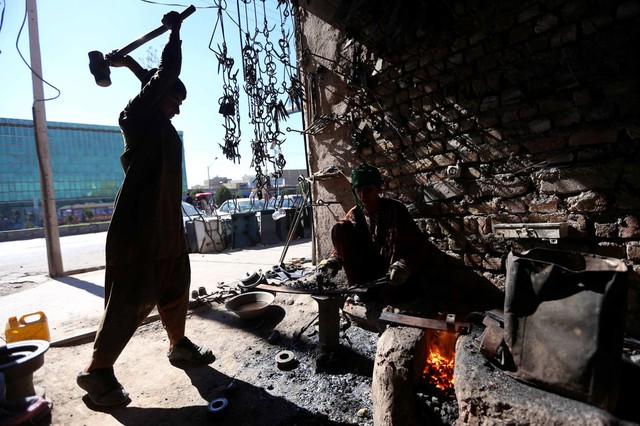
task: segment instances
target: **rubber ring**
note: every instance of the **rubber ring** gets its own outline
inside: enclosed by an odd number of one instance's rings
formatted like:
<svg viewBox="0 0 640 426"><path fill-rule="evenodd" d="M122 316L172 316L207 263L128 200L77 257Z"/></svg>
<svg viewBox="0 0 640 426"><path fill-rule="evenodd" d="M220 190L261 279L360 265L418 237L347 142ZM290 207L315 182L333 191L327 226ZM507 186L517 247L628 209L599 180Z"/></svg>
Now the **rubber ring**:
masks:
<svg viewBox="0 0 640 426"><path fill-rule="evenodd" d="M292 351L285 350L278 353L275 358L277 363L278 368L284 370L290 369L295 366L295 357Z"/></svg>
<svg viewBox="0 0 640 426"><path fill-rule="evenodd" d="M211 401L208 405L207 409L209 414L212 415L218 415L225 410L229 403L228 399L223 397L219 397Z"/></svg>

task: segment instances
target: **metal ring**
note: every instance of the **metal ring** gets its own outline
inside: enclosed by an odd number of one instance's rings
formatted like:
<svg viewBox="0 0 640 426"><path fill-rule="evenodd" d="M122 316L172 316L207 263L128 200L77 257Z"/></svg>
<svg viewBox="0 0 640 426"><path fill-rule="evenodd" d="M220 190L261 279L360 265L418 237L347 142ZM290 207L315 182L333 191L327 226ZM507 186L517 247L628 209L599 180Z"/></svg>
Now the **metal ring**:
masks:
<svg viewBox="0 0 640 426"><path fill-rule="evenodd" d="M210 402L207 408L209 416L210 415L218 415L222 413L226 408L227 407L229 402L227 398L222 397L218 397Z"/></svg>
<svg viewBox="0 0 640 426"><path fill-rule="evenodd" d="M292 351L285 350L278 353L275 358L277 363L278 368L282 370L287 370L293 368L295 365L295 357Z"/></svg>

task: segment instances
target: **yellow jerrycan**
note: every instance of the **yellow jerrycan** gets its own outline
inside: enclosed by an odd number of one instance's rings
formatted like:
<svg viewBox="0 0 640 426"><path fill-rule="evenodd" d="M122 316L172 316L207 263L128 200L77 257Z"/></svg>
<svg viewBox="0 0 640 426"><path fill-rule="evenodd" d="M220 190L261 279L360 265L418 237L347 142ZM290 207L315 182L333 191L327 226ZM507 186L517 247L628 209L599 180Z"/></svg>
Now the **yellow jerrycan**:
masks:
<svg viewBox="0 0 640 426"><path fill-rule="evenodd" d="M26 340L43 340L50 341L50 334L46 315L42 311L32 313L23 315L20 319L14 316L10 317L7 322L5 332L5 339L7 343Z"/></svg>

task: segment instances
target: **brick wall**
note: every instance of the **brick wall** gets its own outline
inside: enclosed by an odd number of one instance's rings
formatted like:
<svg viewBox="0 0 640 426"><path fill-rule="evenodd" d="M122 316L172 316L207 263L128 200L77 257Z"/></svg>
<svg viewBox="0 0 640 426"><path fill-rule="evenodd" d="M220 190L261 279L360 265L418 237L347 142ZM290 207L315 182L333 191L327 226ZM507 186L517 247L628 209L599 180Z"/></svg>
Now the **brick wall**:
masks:
<svg viewBox="0 0 640 426"><path fill-rule="evenodd" d="M389 8L375 14L369 9L347 13L314 11L312 2L301 2L299 49L308 98L305 114L309 133L307 140L312 174L334 164L347 175L353 166L365 160L381 168L387 182L387 195L406 201L422 229L451 262L480 274L502 289L504 285L504 262L509 251L540 247L588 252L623 259L630 265L629 329L640 336L640 278L640 54L640 1L467 1L382 4L371 6ZM329 253L329 228L353 203L346 178L319 180L314 186L314 198L342 203L315 209L317 248L320 257ZM553 240L537 238L506 238L494 235L494 223L566 223L567 235ZM339 22L326 23L327 17L348 17ZM402 18L392 26L387 21Z"/></svg>

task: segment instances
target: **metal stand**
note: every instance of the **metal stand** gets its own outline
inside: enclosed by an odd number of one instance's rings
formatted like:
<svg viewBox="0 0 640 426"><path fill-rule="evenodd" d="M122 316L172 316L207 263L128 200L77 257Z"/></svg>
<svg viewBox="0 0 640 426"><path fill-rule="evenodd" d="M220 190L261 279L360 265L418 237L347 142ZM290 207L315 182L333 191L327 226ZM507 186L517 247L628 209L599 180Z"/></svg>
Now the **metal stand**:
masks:
<svg viewBox="0 0 640 426"><path fill-rule="evenodd" d="M345 300L345 296L336 296L312 295L312 298L318 303L319 313L319 343L321 352L335 352L339 347L339 327L340 317L339 310L343 305Z"/></svg>

